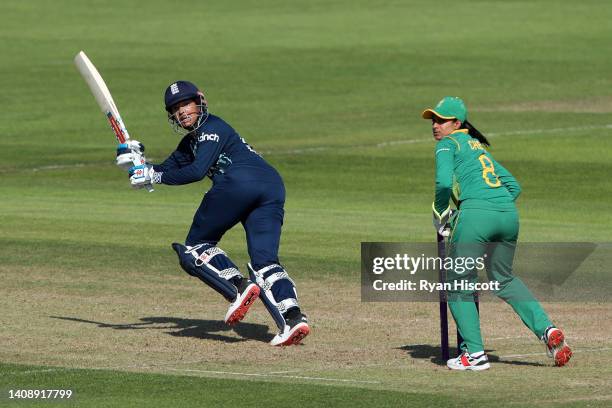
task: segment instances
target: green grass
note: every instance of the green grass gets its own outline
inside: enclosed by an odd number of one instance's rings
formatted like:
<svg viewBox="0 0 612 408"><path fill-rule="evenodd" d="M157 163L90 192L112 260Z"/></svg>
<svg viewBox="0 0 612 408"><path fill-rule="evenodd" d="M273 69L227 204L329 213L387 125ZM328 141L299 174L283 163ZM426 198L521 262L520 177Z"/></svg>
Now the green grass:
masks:
<svg viewBox="0 0 612 408"><path fill-rule="evenodd" d="M379 391L349 387L283 383L279 384L270 382L204 378L191 376L146 374L104 370L56 369L52 368L9 364L0 364L0 371L3 375L0 379L0 404L19 407L40 406L41 400L35 401L13 400L9 399L9 390L33 389L44 390L55 389L72 390L73 394L70 399L62 401L42 401L45 406L112 407L139 407L150 404L154 401L155 406L189 407L198 406L231 407L248 405L253 406L290 406L327 407L331 405L339 407L370 407L374 405L397 407L423 402L423 395L407 392ZM438 407L453 406L459 407L461 400L445 396L430 395L426 400L428 406Z"/></svg>
<svg viewBox="0 0 612 408"><path fill-rule="evenodd" d="M612 171L612 46L608 38L612 7L608 1L440 1L430 5L417 1L313 1L300 4L278 0L214 2L122 1L6 1L0 5L0 90L0 226L0 268L2 272L0 334L1 387L73 383L85 405L127 406L162 401L166 404L218 403L235 389L248 389L261 398L284 398L294 392L306 394L313 405L395 406L401 402L432 406L451 403L445 382L461 382L424 363L402 368L406 355L367 356L370 345L353 338L347 346L334 337L346 320L370 328L389 306L357 303L360 241L432 241L430 207L433 196L433 144L428 123L419 114L446 95L460 95L467 101L471 122L491 138L493 155L516 176L524 189L519 201L522 241L609 241L612 234L610 175ZM312 340L292 357L254 346L270 365L310 370L320 362L314 377L353 378L350 361L384 365L359 371L383 382L376 387L334 387L272 378L264 385L276 391L261 395L259 381L193 377L88 369L103 367L105 359L147 354L142 341L163 355L187 348L195 353L244 352L197 335L194 344L145 332L137 339L109 330L49 319L51 315L103 322L132 322L146 316L217 319L221 302L201 298L202 288L181 273L169 243L182 240L209 181L182 187L159 186L153 194L129 190L127 176L114 166L114 137L71 59L83 48L105 78L132 136L145 143L150 160L162 160L180 140L167 125L162 100L164 88L176 79L192 80L206 91L212 112L226 119L282 173L288 191L281 258L291 275L314 291L338 290L356 302L328 322L326 299L301 291L315 326ZM485 385L474 385L462 403L490 402L500 406L516 404L596 405L611 399L600 379L610 380L610 370L599 373L579 363L545 390L536 384L547 373L537 367L497 364ZM392 309L404 343L435 341L435 325L420 314ZM242 266L247 260L243 231L238 227L225 235L221 246ZM582 348L609 348L609 331L583 333ZM496 345L508 356L533 346L533 338ZM576 328L588 316L610 316L609 309L583 310L577 306L572 311ZM67 346L55 356L52 349L33 350L24 341L40 344L41 338ZM312 348L337 348L337 367L330 367ZM31 368L21 364L70 368L31 376L14 374ZM367 340L396 351L403 344L386 342L382 330L380 337ZM237 356L219 371L244 371ZM215 370L216 359L195 364L194 369ZM488 392L504 383L510 388L492 396ZM553 312L563 323L564 305ZM612 364L608 350L599 360ZM245 369L259 368L252 360ZM561 393L571 388L573 398Z"/></svg>

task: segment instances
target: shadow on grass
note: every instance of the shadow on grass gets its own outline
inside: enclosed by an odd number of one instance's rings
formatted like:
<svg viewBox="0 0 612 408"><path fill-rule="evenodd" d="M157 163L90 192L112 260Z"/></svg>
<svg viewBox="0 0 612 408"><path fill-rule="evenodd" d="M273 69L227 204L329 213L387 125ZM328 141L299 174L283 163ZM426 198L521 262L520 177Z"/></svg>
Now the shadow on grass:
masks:
<svg viewBox="0 0 612 408"><path fill-rule="evenodd" d="M193 319L186 319L174 317L147 317L141 318L139 322L123 324L113 324L71 317L55 316L48 316L51 318L72 321L82 323L94 324L101 328L107 328L119 330L137 330L142 329L167 330L168 335L179 337L190 337L221 341L228 343L233 343L251 340L255 340L265 342L269 342L275 335L268 333L268 327L260 324L246 323L239 323L234 326L229 326L222 321ZM233 332L238 334L241 338L232 337L222 334L224 332Z"/></svg>
<svg viewBox="0 0 612 408"><path fill-rule="evenodd" d="M440 347L423 344L416 344L414 345L406 345L396 348L397 349L406 351L412 358L421 359L428 359L433 363L442 366L446 366L446 362L441 358ZM502 359L498 356L490 352L495 350L486 350L488 358L491 363L510 364L510 365L529 366L544 367L549 365L536 362L522 361ZM450 354L451 358L457 355L457 348L450 348Z"/></svg>

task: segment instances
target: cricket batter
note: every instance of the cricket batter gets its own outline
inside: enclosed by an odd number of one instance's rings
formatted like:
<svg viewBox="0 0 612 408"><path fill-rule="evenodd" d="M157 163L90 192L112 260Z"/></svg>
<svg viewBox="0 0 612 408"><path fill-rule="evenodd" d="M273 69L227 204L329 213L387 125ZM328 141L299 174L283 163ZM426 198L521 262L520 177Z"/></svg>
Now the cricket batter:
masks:
<svg viewBox="0 0 612 408"><path fill-rule="evenodd" d="M184 245L175 242L172 246L178 255L180 265L187 273L200 279L231 303L224 320L230 325L242 320L253 303L259 296L279 328L279 333L271 340L270 345L281 346L299 344L310 331L306 317L299 307L295 285L279 261L278 253L284 213L285 189L281 176L225 121L209 112L205 96L192 82L176 81L165 90L165 106L170 124L178 131L185 134L174 152L160 164L147 164L129 169L130 181L133 187L140 188L148 184L182 185L199 181L208 176L212 181L212 187L208 190L195 214ZM250 262L247 266L250 278L245 278L224 251L217 246L223 234L240 221L245 230ZM120 167L131 160L133 154L142 154L144 147L136 140L118 146L117 163Z"/></svg>
<svg viewBox="0 0 612 408"><path fill-rule="evenodd" d="M485 262L488 278L500 283L496 294L510 305L529 329L546 344L547 354L553 358L557 366L564 366L573 355L562 331L555 327L541 306L521 280L512 274L513 259L519 232L519 220L515 202L521 191L519 184L509 171L499 164L486 149L489 145L488 140L467 121L467 109L463 101L456 97L445 97L432 109L426 109L422 114L423 119L431 119L433 136L437 142L435 148L435 200L433 204L433 222L437 231L446 236L451 229L449 255L453 257L480 257L486 254ZM452 370L485 370L490 366L485 352L480 330L479 316L474 301L474 291L448 291L448 304L459 331L464 340L459 357L448 360L447 365ZM450 283L461 278L471 282L477 282L477 271L473 270L462 275L450 270L447 278ZM456 200L457 210L449 221L451 197Z"/></svg>

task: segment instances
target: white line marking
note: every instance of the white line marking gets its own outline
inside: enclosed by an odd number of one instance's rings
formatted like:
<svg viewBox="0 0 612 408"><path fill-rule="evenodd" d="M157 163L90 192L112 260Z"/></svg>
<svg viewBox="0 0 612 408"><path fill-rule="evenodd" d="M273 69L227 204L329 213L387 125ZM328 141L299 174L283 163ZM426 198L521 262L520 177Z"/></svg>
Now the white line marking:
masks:
<svg viewBox="0 0 612 408"><path fill-rule="evenodd" d="M504 132L495 133L495 132L487 134L490 136L511 135L532 134L553 133L557 133L569 131L595 130L600 129L612 129L612 124L605 125L600 125L586 126L574 127L558 128L546 129L528 130L524 130Z"/></svg>
<svg viewBox="0 0 612 408"><path fill-rule="evenodd" d="M508 336L506 337L487 338L482 339L486 342L489 341L503 340L512 339L526 339L529 337L527 336Z"/></svg>
<svg viewBox="0 0 612 408"><path fill-rule="evenodd" d="M209 370L183 369L167 368L168 370L180 372L190 372L208 374L214 374L229 375L242 376L284 378L298 379L309 380L322 381L345 382L363 383L372 384L379 384L382 382L378 381L358 380L318 377L314 377L291 375L284 375L268 373L247 373L223 371Z"/></svg>
<svg viewBox="0 0 612 408"><path fill-rule="evenodd" d="M360 148L383 148L391 146L430 142L434 139L429 138L391 140L371 144L351 145L327 146L318 146L284 150L274 150L260 151L265 155L297 155L323 151ZM524 130L512 131L492 132L487 134L488 137L493 137L517 135L532 134L541 134L593 130L612 129L612 124L604 125L581 126L561 128ZM0 170L0 174L7 173L14 171L32 171L32 172L96 166L100 164L95 163L91 164L79 163L68 165L53 165L37 167L29 169L8 169Z"/></svg>
<svg viewBox="0 0 612 408"><path fill-rule="evenodd" d="M283 375L292 372L300 372L300 370L287 371L283 372L259 373L246 373L226 371L206 370L189 369L165 368L166 370L180 372L190 372L208 374L213 374L256 377L286 378L293 379L321 381L354 383L375 384L380 384L380 381L358 380L321 377L316 377L292 375ZM91 367L83 368L66 368L68 367L11 372L5 373L8 375L20 375L47 372L52 372L84 369L99 370L123 370L131 368L144 369L151 368L155 368L156 365L130 365L128 366Z"/></svg>
<svg viewBox="0 0 612 408"><path fill-rule="evenodd" d="M290 370L288 371L280 371L267 373L271 375L276 375L292 373L298 373L303 371L305 370Z"/></svg>
<svg viewBox="0 0 612 408"><path fill-rule="evenodd" d="M499 356L500 359L517 358L526 358L526 357L546 355L546 353L544 352L540 352L538 353L520 354L501 356ZM599 348L597 349L584 349L572 350L573 353L588 352L595 352L608 351L612 350L612 348Z"/></svg>
<svg viewBox="0 0 612 408"><path fill-rule="evenodd" d="M294 154L301 154L308 153L331 150L358 148L383 148L391 146L420 143L433 142L433 138L420 138L418 139L408 139L385 141L373 144L350 145L344 146L328 146L310 147L286 150L276 150L262 151L263 154L271 155ZM493 137L517 135L530 134L537 134L556 133L578 131L591 130L612 129L612 124L604 125L582 126L573 127L545 129L538 129L511 131L493 132L487 134L488 137Z"/></svg>
<svg viewBox="0 0 612 408"><path fill-rule="evenodd" d="M15 172L30 172L49 171L56 170L69 169L89 167L99 166L99 163L87 163L89 164L81 163L74 163L76 164L55 165L43 166L39 167L27 168L14 168L0 169L0 174Z"/></svg>
<svg viewBox="0 0 612 408"><path fill-rule="evenodd" d="M54 368L50 369L39 369L23 371L8 372L7 375L15 375L30 374L34 373L49 372L62 371L73 370L70 368Z"/></svg>
<svg viewBox="0 0 612 408"><path fill-rule="evenodd" d="M49 170L54 170L68 168L72 168L85 167L86 165L82 163L76 163L78 164L66 165L53 165L43 166L31 169L33 172Z"/></svg>

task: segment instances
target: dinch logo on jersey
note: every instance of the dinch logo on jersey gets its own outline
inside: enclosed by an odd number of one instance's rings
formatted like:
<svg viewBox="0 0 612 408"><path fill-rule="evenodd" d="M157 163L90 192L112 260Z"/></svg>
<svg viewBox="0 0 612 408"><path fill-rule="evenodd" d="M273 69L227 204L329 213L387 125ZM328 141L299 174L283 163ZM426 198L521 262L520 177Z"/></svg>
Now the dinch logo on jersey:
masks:
<svg viewBox="0 0 612 408"><path fill-rule="evenodd" d="M179 89L177 83L173 83L170 87L170 88L172 95L179 93Z"/></svg>
<svg viewBox="0 0 612 408"><path fill-rule="evenodd" d="M198 137L198 141L201 142L208 141L219 142L219 136L216 134L202 134Z"/></svg>

